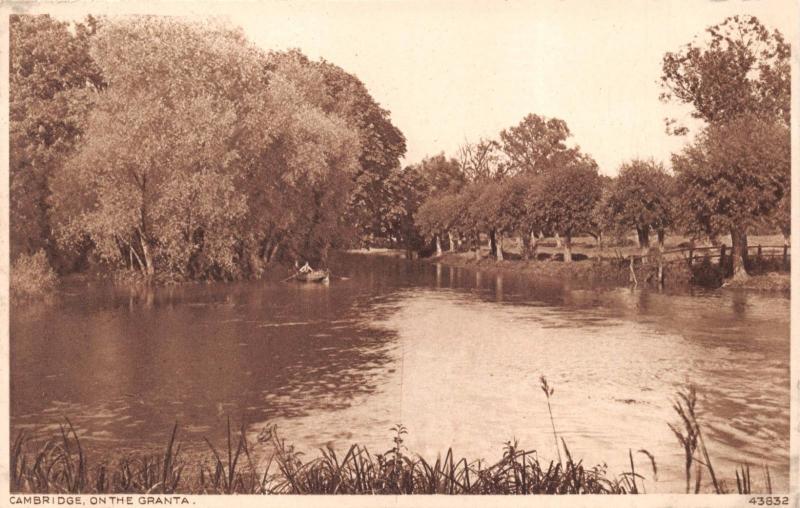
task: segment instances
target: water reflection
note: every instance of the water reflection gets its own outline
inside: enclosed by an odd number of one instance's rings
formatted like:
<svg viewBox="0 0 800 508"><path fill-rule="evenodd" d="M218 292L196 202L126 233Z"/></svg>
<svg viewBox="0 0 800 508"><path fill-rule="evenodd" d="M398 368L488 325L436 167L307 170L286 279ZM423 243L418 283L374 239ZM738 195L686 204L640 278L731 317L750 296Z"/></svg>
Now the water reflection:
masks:
<svg viewBox="0 0 800 508"><path fill-rule="evenodd" d="M68 415L94 447L114 449L160 446L174 420L182 424L186 445L199 444L202 437L221 440L226 416L249 422L254 430L268 421L278 424L283 436L309 452L328 443L341 448L357 441L379 451L391 445L388 428L402 421L409 429L408 448L431 456L453 445L457 453L476 458L494 459L505 441L515 437L547 456L552 455L552 433L536 381L544 373L556 387L553 407L559 432L587 463L607 462L614 472L627 469L625 449L647 448L658 457L662 490L681 490L681 452L665 423L674 419L669 400L686 381L697 384L709 448L717 465L729 476L737 462L769 463L775 487L788 484L789 387L789 298L734 291L685 291L590 287L386 258L345 256L335 260L338 274L348 278L325 285L247 283L128 289L100 283L73 282L54 303L13 308L11 318L11 433L24 428L53 431L60 415Z"/></svg>

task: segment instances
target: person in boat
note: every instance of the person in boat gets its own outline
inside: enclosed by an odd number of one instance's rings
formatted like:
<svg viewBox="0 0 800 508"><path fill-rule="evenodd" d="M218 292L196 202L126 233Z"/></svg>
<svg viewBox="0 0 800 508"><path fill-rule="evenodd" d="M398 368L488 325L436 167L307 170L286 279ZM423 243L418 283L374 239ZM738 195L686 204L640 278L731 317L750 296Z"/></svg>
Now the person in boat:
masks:
<svg viewBox="0 0 800 508"><path fill-rule="evenodd" d="M313 271L313 270L308 263L307 261L298 271L300 273L308 273Z"/></svg>

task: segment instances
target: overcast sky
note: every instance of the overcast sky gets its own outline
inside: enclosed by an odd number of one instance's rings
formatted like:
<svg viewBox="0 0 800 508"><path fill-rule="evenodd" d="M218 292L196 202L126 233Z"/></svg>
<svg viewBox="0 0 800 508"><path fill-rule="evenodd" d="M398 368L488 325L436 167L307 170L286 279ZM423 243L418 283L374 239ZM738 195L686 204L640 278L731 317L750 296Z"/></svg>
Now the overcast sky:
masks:
<svg viewBox="0 0 800 508"><path fill-rule="evenodd" d="M754 14L770 29L777 28L794 41L798 17L794 1L608 1L466 2L413 2L395 1L303 3L152 3L120 8L135 12L227 17L233 24L242 26L252 41L267 49L299 48L313 59L323 57L360 77L376 100L392 113L392 121L406 134L408 145L406 164L442 151L451 156L463 141L496 136L501 129L517 124L528 112L565 119L573 134L573 140L598 161L602 172L614 175L620 163L634 157L653 157L664 162L687 140L665 135L664 116L687 117L687 109L661 104L658 98L661 57L667 51L674 50L731 14ZM78 13L76 7L63 5L37 9L63 16ZM81 6L83 12L111 13L108 6Z"/></svg>

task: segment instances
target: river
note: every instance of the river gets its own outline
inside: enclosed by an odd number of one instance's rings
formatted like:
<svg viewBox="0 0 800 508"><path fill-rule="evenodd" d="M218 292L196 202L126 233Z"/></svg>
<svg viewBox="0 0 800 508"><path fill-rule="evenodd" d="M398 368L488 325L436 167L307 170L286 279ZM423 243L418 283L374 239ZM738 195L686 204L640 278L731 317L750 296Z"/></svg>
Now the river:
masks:
<svg viewBox="0 0 800 508"><path fill-rule="evenodd" d="M612 474L628 470L628 449L632 450L648 491L683 491L683 450L666 424L680 421L670 406L677 390L691 382L697 387L700 422L717 475L731 480L737 463L752 464L754 487L763 482L761 465L768 465L775 490L789 488L790 302L786 296L723 290L658 290L579 286L372 255L338 254L333 263L336 278L330 285L252 282L184 285L146 291L86 280L67 281L52 302L13 305L10 324L11 430L51 436L64 415L78 428L85 447L96 453L162 448L174 421L180 423L180 439L188 449L203 446L203 436L222 444L227 416L235 424L244 421L251 436L268 423L277 424L281 436L312 456L326 443L341 451L356 441L379 453L392 447L391 427L400 422L408 429L405 446L429 459L453 446L456 456L493 461L501 457L503 444L511 439L549 459L556 456L546 399L538 384L542 374L555 389L551 401L555 428L574 454L589 464L607 463ZM659 467L656 482L647 459L638 449L652 452Z"/></svg>

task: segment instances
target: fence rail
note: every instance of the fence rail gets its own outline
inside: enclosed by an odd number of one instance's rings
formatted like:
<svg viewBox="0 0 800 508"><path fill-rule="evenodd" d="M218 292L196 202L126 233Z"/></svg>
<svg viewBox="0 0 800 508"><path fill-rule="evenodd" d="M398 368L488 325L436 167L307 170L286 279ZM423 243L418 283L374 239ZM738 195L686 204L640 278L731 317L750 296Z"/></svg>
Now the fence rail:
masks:
<svg viewBox="0 0 800 508"><path fill-rule="evenodd" d="M690 269L695 260L718 259L718 265L722 266L731 259L731 247L723 244L719 246L701 247L689 247L681 248L628 256L630 264L632 281L636 283L635 274L633 268L637 262L641 265L656 265L658 269L658 282L664 282L664 267L675 263L687 263ZM780 258L784 269L788 268L791 255L789 245L747 245L747 256L759 260Z"/></svg>

